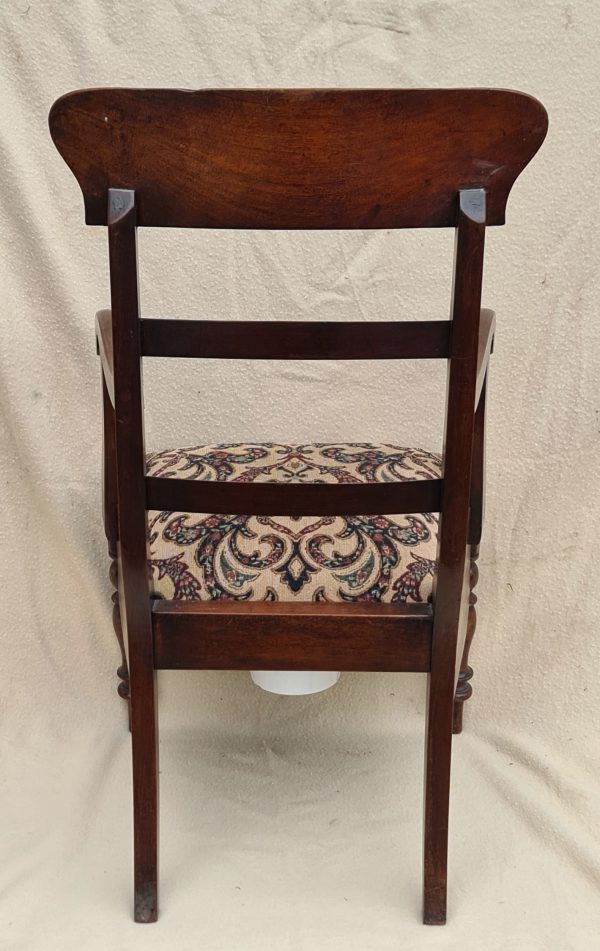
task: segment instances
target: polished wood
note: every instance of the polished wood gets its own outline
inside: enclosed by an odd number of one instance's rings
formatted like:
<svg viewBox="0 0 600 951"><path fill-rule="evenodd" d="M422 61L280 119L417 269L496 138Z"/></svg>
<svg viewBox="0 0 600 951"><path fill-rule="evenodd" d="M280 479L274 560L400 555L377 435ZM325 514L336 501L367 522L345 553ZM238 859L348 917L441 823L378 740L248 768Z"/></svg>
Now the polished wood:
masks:
<svg viewBox="0 0 600 951"><path fill-rule="evenodd" d="M399 514L440 511L443 484L441 479L429 479L398 482L329 484L323 483L227 482L207 481L170 477L146 477L146 503L149 510L269 516L309 516Z"/></svg>
<svg viewBox="0 0 600 951"><path fill-rule="evenodd" d="M470 560L469 583L470 592L466 636L455 695L453 711L453 734L461 734L463 726L464 703L472 696L472 686L470 682L473 676L473 670L469 663L469 654L476 628L477 618L476 605L478 600L475 591L479 576L477 561L479 550L479 546L475 545L470 547Z"/></svg>
<svg viewBox="0 0 600 951"><path fill-rule="evenodd" d="M181 669L357 670L366 671L428 671L430 664L432 610L430 605L354 603L274 603L223 601L158 601L153 606L155 664L158 668Z"/></svg>
<svg viewBox="0 0 600 951"><path fill-rule="evenodd" d="M109 578L114 590L111 596L113 607L112 615L113 627L118 643L121 659L117 672L119 680L117 692L128 704L128 718L131 723L129 700L130 696L129 673L120 612L119 595L118 538L118 507L115 416L114 411L114 384L112 389L113 395L111 401L106 373L102 371L103 419L103 519L110 561ZM110 353L112 362L112 330L111 328Z"/></svg>
<svg viewBox="0 0 600 951"><path fill-rule="evenodd" d="M318 360L423 359L446 358L450 355L450 321L370 321L366 324L354 322L317 322L231 321L212 320L204 321L162 319L141 319L141 348L143 356L189 358ZM101 310L96 315L97 348L101 359L105 380L114 406L114 378L111 310ZM477 398L480 393L492 350L495 330L494 311L483 309L481 315L478 357Z"/></svg>
<svg viewBox="0 0 600 951"><path fill-rule="evenodd" d="M50 131L56 146L78 180L84 196L87 224L104 225L107 221L107 187L134 189L138 199L138 225L212 228L357 229L455 226L457 191L485 187L488 197L488 225L504 224L506 199L516 178L541 145L548 125L544 107L529 95L509 90L481 89L213 89L197 90L100 88L71 92L54 103L49 117Z"/></svg>
<svg viewBox="0 0 600 951"><path fill-rule="evenodd" d="M345 322L206 321L154 319L141 320L141 350L143 356L189 358L318 360L399 359L422 359L445 358L449 356L451 322L447 321L370 322L366 324ZM101 358L106 389L114 406L114 377L111 310L101 310L96 315L97 350ZM495 330L495 316L492 310L481 311L476 398L477 405L484 382L492 349Z"/></svg>
<svg viewBox="0 0 600 951"><path fill-rule="evenodd" d="M452 314L452 347L448 374L443 475L444 482L439 534L438 562L433 591L434 617L431 669L428 680L425 763L424 854L424 921L429 924L442 924L446 922L448 827L451 755L454 699L466 632L468 593L468 569L467 552L471 470L481 295L486 217L486 193L482 188L460 192L457 220Z"/></svg>
<svg viewBox="0 0 600 951"><path fill-rule="evenodd" d="M467 629L455 695L453 719L453 734L462 733L463 724L464 704L473 694L472 681L473 669L469 662L470 652L477 624L477 613L476 609L477 597L475 590L479 576L479 571L477 562L483 525L485 494L485 436L487 373L486 369L475 416L473 438L473 448L471 466L470 505L468 539L470 548L469 603ZM480 359L481 344L478 356L478 388L481 363Z"/></svg>
<svg viewBox="0 0 600 951"><path fill-rule="evenodd" d="M142 355L154 357L167 357L272 360L351 360L448 358L451 326L449 320L431 321L371 321L367 322L279 321L167 320L157 318L141 320Z"/></svg>
<svg viewBox="0 0 600 951"><path fill-rule="evenodd" d="M103 370L105 527L112 561L111 580L119 585L117 636L125 648L130 677L134 804L135 919L152 922L157 916L158 782L156 702L156 668L202 668L416 670L428 672L424 806L424 922L441 925L446 919L448 821L452 732L462 726L462 704L471 691L468 654L475 627L477 557L483 517L485 414L489 358L494 340L494 314L480 309L485 226L502 224L511 185L542 143L548 123L544 108L528 95L502 90L146 90L102 89L73 92L57 101L50 112L51 136L82 188L88 224L108 224L112 309L98 314L97 335ZM284 359L448 358L443 479L369 485L199 483L194 480L146 478L141 365L143 356L167 356ZM358 324L140 320L137 284L136 226L222 228L360 228L457 227L451 321ZM249 514L362 514L440 511L437 571L430 605L159 601L150 599L146 534L148 509Z"/></svg>
<svg viewBox="0 0 600 951"><path fill-rule="evenodd" d="M157 916L158 796L158 754L153 640L148 583L147 519L145 507L145 462L137 265L135 195L130 191L110 189L108 225L115 382L115 414L120 560L124 602L121 606L121 618L125 621L129 658L134 810L134 916L138 922L152 922Z"/></svg>
<svg viewBox="0 0 600 951"><path fill-rule="evenodd" d="M119 696L127 702L129 726L131 731L130 683L129 673L120 608L120 590L118 560L118 552L117 547L109 546L109 558L111 559L109 573L109 578L114 590L111 596L113 606L112 619L113 627L121 655L121 663L117 669L117 675L119 679L117 690Z"/></svg>

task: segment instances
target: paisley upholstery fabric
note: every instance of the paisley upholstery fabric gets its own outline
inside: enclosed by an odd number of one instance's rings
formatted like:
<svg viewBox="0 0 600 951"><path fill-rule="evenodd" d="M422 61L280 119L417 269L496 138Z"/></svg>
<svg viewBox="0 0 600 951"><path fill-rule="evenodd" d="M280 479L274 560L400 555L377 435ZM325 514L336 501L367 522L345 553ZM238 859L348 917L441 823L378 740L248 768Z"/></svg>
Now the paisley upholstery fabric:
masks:
<svg viewBox="0 0 600 951"><path fill-rule="evenodd" d="M430 513L407 515L328 517L264 517L153 511L148 514L151 591L166 599L236 599L241 600L422 602L431 594L436 555L438 516ZM418 449L363 443L286 445L268 443L204 446L160 452L147 456L148 475L204 480L248 482L318 482L337 483L399 481L440 477L441 457Z"/></svg>

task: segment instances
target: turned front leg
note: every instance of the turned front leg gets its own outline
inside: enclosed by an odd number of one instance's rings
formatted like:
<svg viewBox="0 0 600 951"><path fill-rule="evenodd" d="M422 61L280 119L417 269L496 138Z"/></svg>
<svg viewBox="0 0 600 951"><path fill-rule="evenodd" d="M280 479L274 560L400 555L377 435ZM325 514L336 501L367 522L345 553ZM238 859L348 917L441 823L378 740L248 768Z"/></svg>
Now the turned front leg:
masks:
<svg viewBox="0 0 600 951"><path fill-rule="evenodd" d="M487 378L486 374L475 416L471 478L469 535L470 553L470 574L469 578L470 592L466 638L455 696L453 720L453 732L457 734L462 732L464 703L471 697L473 690L470 682L474 671L469 664L469 653L475 632L477 620L476 604L478 600L474 590L478 582L479 572L477 561L479 554L479 544L481 539L484 509L485 475L485 425Z"/></svg>
<svg viewBox="0 0 600 951"><path fill-rule="evenodd" d="M120 697L127 701L129 709L129 722L131 728L130 694L129 673L122 626L119 599L118 554L118 513L116 479L115 413L103 373L102 376L103 408L103 515L105 532L108 544L108 551L111 562L109 570L109 577L114 590L111 597L113 607L112 614L112 621L121 654L121 663L117 670L119 681L117 691Z"/></svg>
<svg viewBox="0 0 600 951"><path fill-rule="evenodd" d="M111 598L113 605L112 620L115 633L119 645L121 656L121 664L116 671L120 681L117 688L118 695L128 703L129 715L129 724L131 728L130 689L129 672L123 634L119 599L118 580L118 567L117 552L109 546L109 555L112 559L109 571L109 577L114 588Z"/></svg>
<svg viewBox="0 0 600 951"><path fill-rule="evenodd" d="M477 599L474 589L477 584L479 573L477 562L479 547L474 545L471 549L469 581L470 590L468 616L466 636L458 682L455 695L453 715L453 733L458 734L462 732L464 703L471 697L473 691L470 681L473 676L473 670L469 663L469 653L476 627L477 617L476 607Z"/></svg>

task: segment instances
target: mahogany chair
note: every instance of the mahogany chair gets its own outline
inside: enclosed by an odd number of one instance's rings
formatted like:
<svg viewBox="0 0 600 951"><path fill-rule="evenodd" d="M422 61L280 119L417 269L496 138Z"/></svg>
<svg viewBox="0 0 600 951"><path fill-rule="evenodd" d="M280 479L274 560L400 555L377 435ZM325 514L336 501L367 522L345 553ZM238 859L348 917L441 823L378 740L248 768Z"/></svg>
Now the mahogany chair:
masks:
<svg viewBox="0 0 600 951"><path fill-rule="evenodd" d="M483 516L485 393L495 316L480 308L485 228L503 224L509 189L546 137L547 115L539 101L521 93L494 89L422 90L170 90L98 89L73 92L56 101L49 116L52 139L82 188L87 224L108 226L112 310L97 315L97 342L102 364L104 407L104 518L115 588L115 627L122 651L119 693L130 700L134 803L135 921L150 922L157 918L157 769L156 670L163 669L233 669L427 672L428 678L425 771L424 866L424 922L439 925L446 920L447 848L452 733L461 731L463 702L471 695L468 655L475 624L476 564ZM294 322L140 319L135 229L145 226L252 229L384 229L450 227L457 229L450 319L414 322ZM147 457L144 442L141 358L154 356L206 359L444 359L448 363L444 457L392 446L355 445L292 447L200 447ZM373 546L380 573L364 585L366 562L345 576L341 569L353 559L325 555L323 525L330 525L330 542ZM243 542L229 547L247 570L227 569L220 579L216 551L233 524ZM306 561L283 566L284 533ZM319 528L307 549L297 539L311 519ZM428 555L411 555L415 543L428 542ZM326 582L304 585L319 570ZM176 546L158 559L161 544ZM279 540L272 525L281 515Z"/></svg>

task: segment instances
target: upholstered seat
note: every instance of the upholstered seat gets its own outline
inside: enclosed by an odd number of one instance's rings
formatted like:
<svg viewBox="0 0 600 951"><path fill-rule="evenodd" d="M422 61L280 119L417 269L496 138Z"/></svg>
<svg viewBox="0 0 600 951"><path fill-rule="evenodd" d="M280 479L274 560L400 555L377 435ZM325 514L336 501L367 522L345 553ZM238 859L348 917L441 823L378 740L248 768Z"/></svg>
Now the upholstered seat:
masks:
<svg viewBox="0 0 600 951"><path fill-rule="evenodd" d="M165 599L284 601L342 601L423 602L431 594L436 555L438 518L435 514L308 517L271 517L150 511L148 516L151 557L152 592ZM248 482L306 482L355 483L440 478L440 455L417 449L362 443L291 445L249 443L194 447L154 453L147 457L147 475L205 480Z"/></svg>

